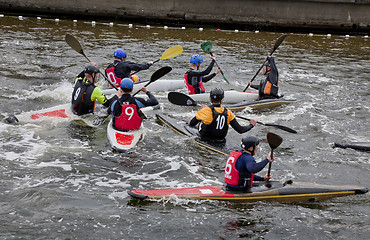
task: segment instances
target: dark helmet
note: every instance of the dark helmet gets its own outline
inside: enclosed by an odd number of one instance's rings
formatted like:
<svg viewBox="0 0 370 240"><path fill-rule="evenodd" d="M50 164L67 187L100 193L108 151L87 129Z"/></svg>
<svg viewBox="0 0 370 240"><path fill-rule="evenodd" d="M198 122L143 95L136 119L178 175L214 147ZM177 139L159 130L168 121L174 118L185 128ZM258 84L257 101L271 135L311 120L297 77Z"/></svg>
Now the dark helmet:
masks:
<svg viewBox="0 0 370 240"><path fill-rule="evenodd" d="M125 51L121 49L116 49L114 52L114 57L122 58L126 58L126 54L127 55Z"/></svg>
<svg viewBox="0 0 370 240"><path fill-rule="evenodd" d="M124 90L129 90L133 89L133 81L129 78L126 78L122 79L122 80L120 84L120 87Z"/></svg>
<svg viewBox="0 0 370 240"><path fill-rule="evenodd" d="M203 61L203 60L202 56L201 56L197 54L195 55L193 55L190 59L190 63L194 63L198 68L200 65Z"/></svg>
<svg viewBox="0 0 370 240"><path fill-rule="evenodd" d="M243 138L241 143L241 147L246 150L252 146L254 147L258 145L259 145L259 139L257 137L253 136L248 136ZM254 151L253 149L252 153Z"/></svg>
<svg viewBox="0 0 370 240"><path fill-rule="evenodd" d="M92 65L87 65L89 66L85 67L84 72L89 74L92 75L92 73L99 73L99 70L96 66Z"/></svg>
<svg viewBox="0 0 370 240"><path fill-rule="evenodd" d="M271 58L272 59L274 58L270 56L268 58L267 56L266 63L265 61L264 66L266 66L271 67L270 62Z"/></svg>
<svg viewBox="0 0 370 240"><path fill-rule="evenodd" d="M223 89L219 88L215 88L211 90L210 94L210 98L212 101L212 99L216 100L214 99L222 100L224 97L224 93Z"/></svg>

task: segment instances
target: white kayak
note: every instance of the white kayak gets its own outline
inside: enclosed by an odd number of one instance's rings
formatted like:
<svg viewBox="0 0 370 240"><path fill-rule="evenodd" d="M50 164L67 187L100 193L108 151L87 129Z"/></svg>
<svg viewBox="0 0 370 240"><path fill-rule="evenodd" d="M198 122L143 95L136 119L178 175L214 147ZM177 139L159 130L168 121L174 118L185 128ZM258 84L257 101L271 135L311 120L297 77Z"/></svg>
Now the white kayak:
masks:
<svg viewBox="0 0 370 240"><path fill-rule="evenodd" d="M184 79L160 79L153 82L147 86L148 91L155 92L163 92L172 91L185 88L185 84ZM133 93L137 91L149 81L140 81L142 82L134 83ZM106 95L110 95L115 93L117 91L113 88L111 89L102 89L102 92Z"/></svg>
<svg viewBox="0 0 370 240"><path fill-rule="evenodd" d="M232 103L239 103L245 101L253 101L257 100L258 96L258 92L246 92L231 90L226 90L228 91L224 91L224 96L223 103L231 104ZM208 93L187 95L197 102L210 102L210 93L208 92Z"/></svg>
<svg viewBox="0 0 370 240"><path fill-rule="evenodd" d="M131 149L131 148L135 147L138 142L143 139L147 131L147 128L142 127L136 130L128 131L120 131L113 128L112 124L112 120L111 119L107 127L107 137L113 149L114 149L120 152Z"/></svg>
<svg viewBox="0 0 370 240"><path fill-rule="evenodd" d="M9 116L6 120L9 123L16 123L14 122L27 123L32 122L37 123L41 123L45 121L56 122L63 122L67 121L80 120L89 126L95 127L99 125L95 124L96 120L104 117L104 115L91 114L87 114L82 116L75 115L72 111L70 102L66 104L59 105L52 107L43 109L20 113L21 114Z"/></svg>

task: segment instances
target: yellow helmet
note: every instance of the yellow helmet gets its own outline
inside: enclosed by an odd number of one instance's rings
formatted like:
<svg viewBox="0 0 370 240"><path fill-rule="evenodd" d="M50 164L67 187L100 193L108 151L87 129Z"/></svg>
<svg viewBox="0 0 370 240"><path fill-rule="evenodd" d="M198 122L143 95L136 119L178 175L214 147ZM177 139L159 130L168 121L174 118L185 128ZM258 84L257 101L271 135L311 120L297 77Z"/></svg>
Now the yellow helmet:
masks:
<svg viewBox="0 0 370 240"><path fill-rule="evenodd" d="M141 81L139 77L136 75L132 75L131 78L133 82L140 82Z"/></svg>

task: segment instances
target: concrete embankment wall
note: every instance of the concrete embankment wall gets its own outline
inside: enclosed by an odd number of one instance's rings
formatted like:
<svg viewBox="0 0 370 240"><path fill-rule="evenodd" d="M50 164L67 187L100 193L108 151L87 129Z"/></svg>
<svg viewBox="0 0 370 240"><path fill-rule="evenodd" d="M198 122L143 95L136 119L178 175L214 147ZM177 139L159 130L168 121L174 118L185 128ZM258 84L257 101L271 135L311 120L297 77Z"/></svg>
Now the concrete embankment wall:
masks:
<svg viewBox="0 0 370 240"><path fill-rule="evenodd" d="M45 15L71 15L75 17L88 17L109 18L113 20L125 20L145 22L164 22L168 24L194 24L199 26L209 24L242 29L271 29L278 28L306 30L352 32L370 32L370 0L111 0L107 1L99 0L0 0L0 11L5 12L41 13Z"/></svg>

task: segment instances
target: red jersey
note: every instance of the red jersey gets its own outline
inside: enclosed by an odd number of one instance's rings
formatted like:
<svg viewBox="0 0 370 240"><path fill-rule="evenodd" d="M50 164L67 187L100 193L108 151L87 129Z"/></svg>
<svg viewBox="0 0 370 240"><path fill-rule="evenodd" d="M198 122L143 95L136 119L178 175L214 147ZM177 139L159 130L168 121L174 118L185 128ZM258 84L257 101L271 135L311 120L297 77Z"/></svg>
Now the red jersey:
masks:
<svg viewBox="0 0 370 240"><path fill-rule="evenodd" d="M116 115L115 120L115 124L114 125L116 129L126 131L138 129L140 128L142 120L138 113L137 106L134 104L127 104L125 103L121 105L122 109L122 111L121 115L117 117ZM119 104L118 102L115 104Z"/></svg>

